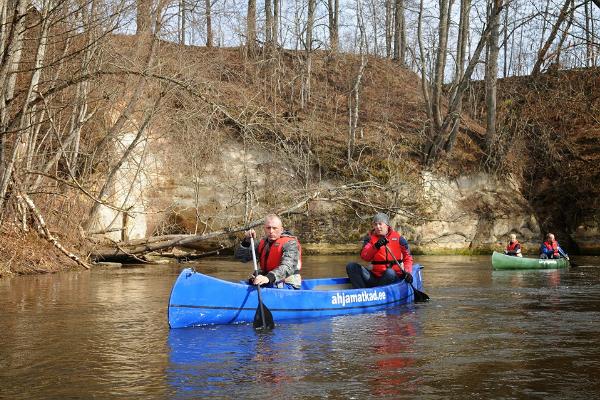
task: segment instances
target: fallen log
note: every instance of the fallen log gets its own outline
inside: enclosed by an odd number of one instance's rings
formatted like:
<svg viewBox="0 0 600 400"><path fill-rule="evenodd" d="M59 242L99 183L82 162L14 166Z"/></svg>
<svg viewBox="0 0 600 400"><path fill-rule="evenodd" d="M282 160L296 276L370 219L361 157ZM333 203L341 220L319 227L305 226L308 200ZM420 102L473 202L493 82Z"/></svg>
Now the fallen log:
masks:
<svg viewBox="0 0 600 400"><path fill-rule="evenodd" d="M191 234L165 235L131 240L124 242L116 242L112 245L93 249L89 256L96 261L105 260L126 259L137 258L141 255L147 253L175 247L189 247L199 242L217 238L226 235L230 235L250 229L263 224L264 220L261 218L252 221L242 226L234 227L199 235ZM290 208L278 213L280 215L286 215L296 213L296 211L318 196L320 192L316 192Z"/></svg>

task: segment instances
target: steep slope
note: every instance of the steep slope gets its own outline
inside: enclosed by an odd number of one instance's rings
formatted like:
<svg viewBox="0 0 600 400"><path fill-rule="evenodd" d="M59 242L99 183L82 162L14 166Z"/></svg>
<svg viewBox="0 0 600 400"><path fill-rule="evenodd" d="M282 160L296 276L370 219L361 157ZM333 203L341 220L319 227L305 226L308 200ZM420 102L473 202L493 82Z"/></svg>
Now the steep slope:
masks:
<svg viewBox="0 0 600 400"><path fill-rule="evenodd" d="M504 171L516 174L520 179L523 193L535 210L543 231L558 231L563 241L575 249L579 247L583 251L598 251L600 210L600 68L580 70L555 71L535 77L518 77L501 80L498 85L499 123L502 139L509 149L504 162ZM483 94L480 86L476 86L478 102L472 104L471 110L482 110ZM476 117L483 118L481 114L473 112Z"/></svg>

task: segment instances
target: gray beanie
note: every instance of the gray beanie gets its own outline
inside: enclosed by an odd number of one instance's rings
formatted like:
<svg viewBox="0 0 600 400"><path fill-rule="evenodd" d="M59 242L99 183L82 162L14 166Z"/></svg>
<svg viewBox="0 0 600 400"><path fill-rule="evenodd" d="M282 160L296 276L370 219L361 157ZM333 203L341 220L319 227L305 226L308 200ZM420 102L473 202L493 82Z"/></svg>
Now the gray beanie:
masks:
<svg viewBox="0 0 600 400"><path fill-rule="evenodd" d="M387 225L389 225L389 218L387 214L381 212L374 215L372 222L375 223L384 223Z"/></svg>

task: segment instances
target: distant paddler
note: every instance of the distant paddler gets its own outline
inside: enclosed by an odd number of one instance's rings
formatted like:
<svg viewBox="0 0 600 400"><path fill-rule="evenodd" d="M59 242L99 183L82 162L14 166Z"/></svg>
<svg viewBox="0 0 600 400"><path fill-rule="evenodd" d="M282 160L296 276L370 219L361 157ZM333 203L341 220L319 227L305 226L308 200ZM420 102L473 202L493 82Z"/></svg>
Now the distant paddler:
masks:
<svg viewBox="0 0 600 400"><path fill-rule="evenodd" d="M518 240L517 239L516 234L510 234L509 237L509 242L506 247L504 251L504 254L512 256L521 257L522 257L522 251L521 246Z"/></svg>

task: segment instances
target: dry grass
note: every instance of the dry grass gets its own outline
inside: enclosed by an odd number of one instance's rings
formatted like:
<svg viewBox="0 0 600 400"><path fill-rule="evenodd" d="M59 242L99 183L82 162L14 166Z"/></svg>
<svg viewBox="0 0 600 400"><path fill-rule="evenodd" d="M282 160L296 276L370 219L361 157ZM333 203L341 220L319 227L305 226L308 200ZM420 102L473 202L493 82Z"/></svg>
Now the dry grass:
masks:
<svg viewBox="0 0 600 400"><path fill-rule="evenodd" d="M24 232L9 224L5 224L0 230L0 277L4 277L19 274L49 273L56 272L67 269L73 269L77 268L75 264L60 252L50 243L42 238L35 232Z"/></svg>

